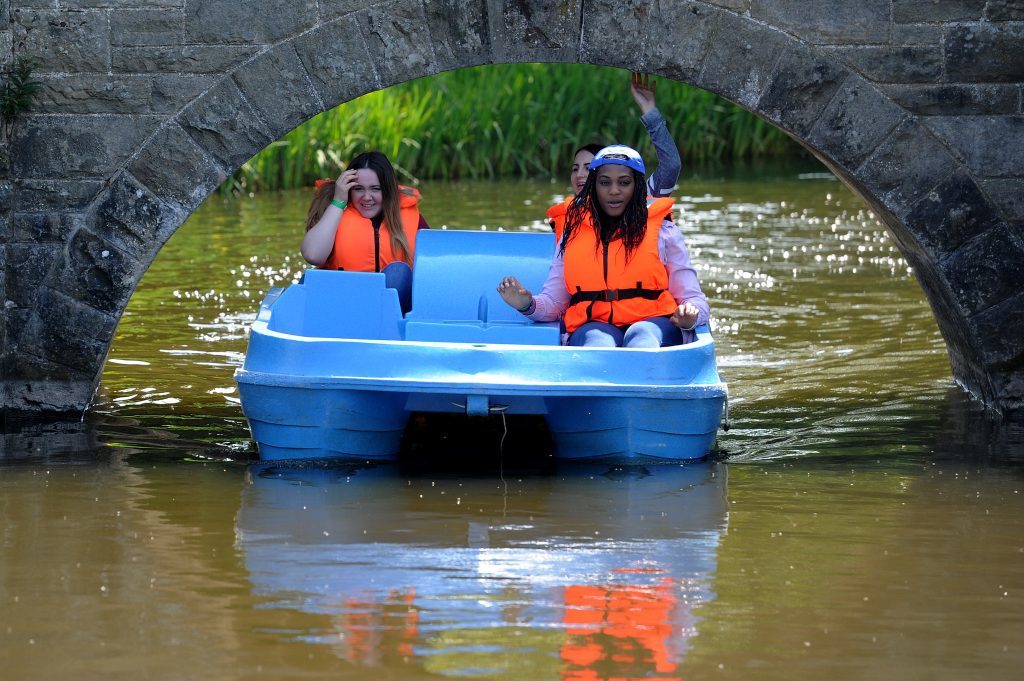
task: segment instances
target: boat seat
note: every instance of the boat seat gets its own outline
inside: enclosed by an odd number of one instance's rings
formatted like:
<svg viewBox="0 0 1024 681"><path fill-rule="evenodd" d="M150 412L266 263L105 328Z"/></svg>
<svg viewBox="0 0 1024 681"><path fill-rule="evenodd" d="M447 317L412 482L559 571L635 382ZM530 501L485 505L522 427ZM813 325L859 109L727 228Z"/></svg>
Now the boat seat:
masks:
<svg viewBox="0 0 1024 681"><path fill-rule="evenodd" d="M260 318L268 319L268 330L277 332L318 338L347 338L373 340L400 340L401 311L396 291L385 287L383 274L310 269L306 271L300 284L290 286L277 297L268 296L259 313ZM279 299L287 304L274 305Z"/></svg>
<svg viewBox="0 0 1024 681"><path fill-rule="evenodd" d="M449 342L548 345L560 345L559 323L535 323L507 305L497 292L496 287L504 275L515 275L530 291L539 292L547 276L554 250L554 234L447 230L422 230L417 236L412 292L412 310L406 315L405 340Z"/></svg>

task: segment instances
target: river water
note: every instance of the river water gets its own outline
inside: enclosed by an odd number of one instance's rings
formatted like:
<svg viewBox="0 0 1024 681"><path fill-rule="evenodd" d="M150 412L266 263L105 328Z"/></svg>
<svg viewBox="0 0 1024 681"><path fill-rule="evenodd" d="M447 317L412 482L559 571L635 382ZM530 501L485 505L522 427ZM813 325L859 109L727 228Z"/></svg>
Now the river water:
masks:
<svg viewBox="0 0 1024 681"><path fill-rule="evenodd" d="M680 223L711 304L720 368L730 386L732 429L720 435L713 460L696 465L641 468L553 464L536 423L416 421L398 465L288 468L257 463L231 375L244 357L247 326L267 288L295 281L303 268L297 252L308 193L208 200L167 244L139 286L122 319L94 405L82 423L52 425L4 435L0 452L0 665L3 679L410 679L452 677L488 679L1016 679L1024 658L1024 428L989 415L955 386L933 316L908 266L869 211L844 186L817 168L777 168L698 174L682 182ZM539 217L562 186L545 182L425 183L423 212L435 229L544 229Z"/></svg>

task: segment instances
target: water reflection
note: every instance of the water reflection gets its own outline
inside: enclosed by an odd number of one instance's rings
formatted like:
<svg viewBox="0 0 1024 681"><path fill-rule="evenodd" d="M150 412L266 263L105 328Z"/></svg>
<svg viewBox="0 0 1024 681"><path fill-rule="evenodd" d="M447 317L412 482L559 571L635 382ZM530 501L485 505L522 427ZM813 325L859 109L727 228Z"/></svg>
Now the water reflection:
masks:
<svg viewBox="0 0 1024 681"><path fill-rule="evenodd" d="M557 475L532 479L405 477L395 467L291 468L253 465L247 477L237 521L237 544L257 597L273 608L330 616L326 629L294 631L295 638L327 644L342 659L371 666L414 665L438 673L496 678L597 679L656 675L665 679L681 678L680 665L698 628L700 606L712 600L717 551L728 520L725 466L712 462L698 465L619 468L563 468Z"/></svg>

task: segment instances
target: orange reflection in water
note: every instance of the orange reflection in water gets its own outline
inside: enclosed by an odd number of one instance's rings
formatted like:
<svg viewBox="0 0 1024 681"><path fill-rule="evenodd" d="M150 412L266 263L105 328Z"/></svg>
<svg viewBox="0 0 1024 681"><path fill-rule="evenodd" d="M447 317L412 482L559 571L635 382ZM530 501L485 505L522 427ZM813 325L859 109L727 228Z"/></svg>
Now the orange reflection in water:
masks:
<svg viewBox="0 0 1024 681"><path fill-rule="evenodd" d="M344 614L340 615L339 636L344 648L344 658L351 662L369 666L377 666L396 659L408 664L413 656L413 645L418 637L419 611L414 607L415 589L411 587L391 591L382 603L369 596L365 599L354 597L346 599L344 603Z"/></svg>
<svg viewBox="0 0 1024 681"><path fill-rule="evenodd" d="M674 675L677 669L672 641L673 620L678 601L674 591L675 581L666 577L652 585L613 584L590 586L576 585L565 588L566 610L564 620L568 637L561 649L561 658L566 664L561 677L567 681L608 681L632 678L657 679L664 681L679 681L681 677ZM630 675L615 674L615 670L629 668ZM647 570L618 570L615 572L651 572Z"/></svg>

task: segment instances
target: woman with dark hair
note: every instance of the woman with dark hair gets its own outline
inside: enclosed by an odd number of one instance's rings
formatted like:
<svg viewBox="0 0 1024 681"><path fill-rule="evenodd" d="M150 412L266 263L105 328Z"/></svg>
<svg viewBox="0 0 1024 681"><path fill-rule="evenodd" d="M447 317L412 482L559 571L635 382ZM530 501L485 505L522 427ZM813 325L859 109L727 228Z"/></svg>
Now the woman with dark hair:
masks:
<svg viewBox="0 0 1024 681"><path fill-rule="evenodd" d="M357 155L335 181L318 181L306 222L306 233L301 246L302 255L311 264L323 269L384 273L387 287L397 289L403 313L411 308L412 265L417 231L428 226L417 208L421 194L415 189L398 185L393 167L385 155L377 150Z"/></svg>
<svg viewBox="0 0 1024 681"><path fill-rule="evenodd" d="M647 199L643 160L634 149L618 145L601 149L590 162L587 180L567 211L564 231L541 294L534 296L513 276L504 277L497 289L507 303L536 321L553 321L562 316L571 346L653 348L692 341L694 328L708 321L709 309L682 235L671 219L672 199L665 198Z"/></svg>
<svg viewBox="0 0 1024 681"><path fill-rule="evenodd" d="M641 121L645 127L654 146L659 165L647 181L647 194L655 197L668 196L674 190L681 168L680 156L676 145L668 131L665 120L656 106L655 93L657 81L650 80L648 75L634 72L631 76L631 92L641 112ZM594 143L581 146L574 151L569 180L573 194L560 203L552 205L547 211L547 216L557 239L561 238L568 208L574 197L580 193L586 181L591 160L606 145Z"/></svg>

